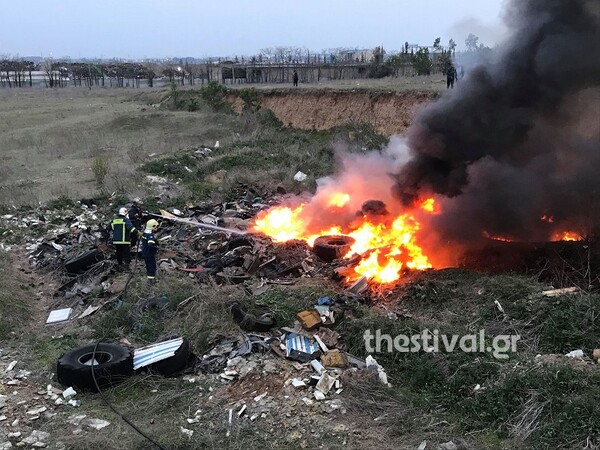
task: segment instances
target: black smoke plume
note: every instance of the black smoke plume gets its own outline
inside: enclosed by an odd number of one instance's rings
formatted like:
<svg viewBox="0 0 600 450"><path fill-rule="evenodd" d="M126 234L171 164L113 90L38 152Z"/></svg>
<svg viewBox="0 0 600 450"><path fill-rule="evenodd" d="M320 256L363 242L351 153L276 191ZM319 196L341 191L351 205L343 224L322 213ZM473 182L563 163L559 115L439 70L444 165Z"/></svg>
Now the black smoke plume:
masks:
<svg viewBox="0 0 600 450"><path fill-rule="evenodd" d="M486 234L525 240L547 240L557 227L580 226L600 210L600 43L600 0L513 0L509 5L506 18L511 38L500 48L496 49L494 61L474 67L454 89L423 109L407 133L411 158L396 175L394 195L407 205L432 193L441 195L443 213L436 218L436 226L445 239L466 242Z"/></svg>

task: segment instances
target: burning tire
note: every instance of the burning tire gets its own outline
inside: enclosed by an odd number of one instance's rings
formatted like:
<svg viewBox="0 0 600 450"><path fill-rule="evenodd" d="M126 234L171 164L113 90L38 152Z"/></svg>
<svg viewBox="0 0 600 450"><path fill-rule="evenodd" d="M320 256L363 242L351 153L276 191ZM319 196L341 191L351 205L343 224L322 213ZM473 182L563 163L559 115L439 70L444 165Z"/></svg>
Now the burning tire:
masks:
<svg viewBox="0 0 600 450"><path fill-rule="evenodd" d="M352 237L343 235L333 235L329 236L321 236L315 240L313 248L314 253L321 259L326 262L331 262L336 259L338 259L346 255L355 241Z"/></svg>
<svg viewBox="0 0 600 450"><path fill-rule="evenodd" d="M98 385L101 389L117 383L133 375L133 354L131 350L119 344L99 343L80 347L64 353L57 362L57 379L63 386L71 386L86 390L97 391L92 374L92 366ZM95 362L91 362L95 351Z"/></svg>

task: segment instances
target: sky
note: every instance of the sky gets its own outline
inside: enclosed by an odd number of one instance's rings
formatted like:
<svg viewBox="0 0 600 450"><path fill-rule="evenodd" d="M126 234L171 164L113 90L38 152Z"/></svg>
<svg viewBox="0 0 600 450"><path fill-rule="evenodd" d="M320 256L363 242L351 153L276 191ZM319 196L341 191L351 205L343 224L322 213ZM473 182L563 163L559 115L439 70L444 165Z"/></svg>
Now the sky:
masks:
<svg viewBox="0 0 600 450"><path fill-rule="evenodd" d="M382 44L386 50L399 50L407 40L411 44L430 45L438 35L444 45L453 37L460 48L464 46L464 39L471 32L479 36L482 43L491 46L500 42L505 31L502 24L502 10L506 0L264 0L108 0L92 1L70 0L29 0L25 2L3 0L0 10L0 55L119 58L157 58L175 56L191 56L196 57L257 55L262 48L279 46L308 48L313 51L339 47L356 48L372 48Z"/></svg>

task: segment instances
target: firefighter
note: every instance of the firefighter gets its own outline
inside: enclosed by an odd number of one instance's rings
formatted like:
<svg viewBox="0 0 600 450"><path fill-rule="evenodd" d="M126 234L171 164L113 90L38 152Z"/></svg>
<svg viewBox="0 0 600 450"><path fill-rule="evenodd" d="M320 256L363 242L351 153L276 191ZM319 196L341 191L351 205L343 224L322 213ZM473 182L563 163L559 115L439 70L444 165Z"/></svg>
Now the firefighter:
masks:
<svg viewBox="0 0 600 450"><path fill-rule="evenodd" d="M154 283L156 275L156 255L158 251L158 245L154 233L158 228L159 224L156 220L151 219L146 223L146 227L141 237L142 253L146 266L147 278L150 283Z"/></svg>
<svg viewBox="0 0 600 450"><path fill-rule="evenodd" d="M123 207L119 209L117 216L112 219L110 226L113 233L113 241L116 251L117 264L120 269L124 261L127 267L128 267L131 261L130 246L130 238L132 234L141 234L134 226L127 216L128 212L127 208Z"/></svg>
<svg viewBox="0 0 600 450"><path fill-rule="evenodd" d="M139 197L135 197L133 201L131 208L130 207L128 216L134 227L138 230L142 229L143 213L142 206L143 202ZM131 248L136 248L138 240L138 235L135 233L131 235Z"/></svg>
<svg viewBox="0 0 600 450"><path fill-rule="evenodd" d="M449 88L453 88L454 86L455 81L457 77L457 72L454 66L452 65L448 68L447 75L447 89Z"/></svg>

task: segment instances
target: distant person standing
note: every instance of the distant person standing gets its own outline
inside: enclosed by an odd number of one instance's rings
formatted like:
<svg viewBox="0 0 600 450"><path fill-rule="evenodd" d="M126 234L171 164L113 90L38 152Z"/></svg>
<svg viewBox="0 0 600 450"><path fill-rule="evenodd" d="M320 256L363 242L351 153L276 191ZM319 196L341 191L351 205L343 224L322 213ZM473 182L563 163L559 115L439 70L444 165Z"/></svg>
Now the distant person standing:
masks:
<svg viewBox="0 0 600 450"><path fill-rule="evenodd" d="M447 90L448 88L452 88L454 87L454 83L456 79L457 74L456 70L452 64L447 71Z"/></svg>
<svg viewBox="0 0 600 450"><path fill-rule="evenodd" d="M158 251L158 245L154 233L158 228L159 224L155 219L151 219L146 223L146 227L141 237L142 249L142 253L146 266L147 278L150 283L154 283L156 275L156 255Z"/></svg>
<svg viewBox="0 0 600 450"><path fill-rule="evenodd" d="M293 75L293 86L298 86L298 80L299 78L296 70L294 70Z"/></svg>
<svg viewBox="0 0 600 450"><path fill-rule="evenodd" d="M131 243L130 238L133 233L142 234L132 224L128 217L128 209L122 206L119 210L117 215L111 220L110 227L113 233L113 243L116 250L117 266L119 270L123 268L123 263L125 263L125 267L128 268L131 261L130 247Z"/></svg>
<svg viewBox="0 0 600 450"><path fill-rule="evenodd" d="M135 197L133 201L131 208L129 210L128 216L134 227L138 230L142 230L143 213L142 206L143 202L139 197ZM138 237L136 233L131 234L131 246L132 248L136 247L138 241Z"/></svg>

